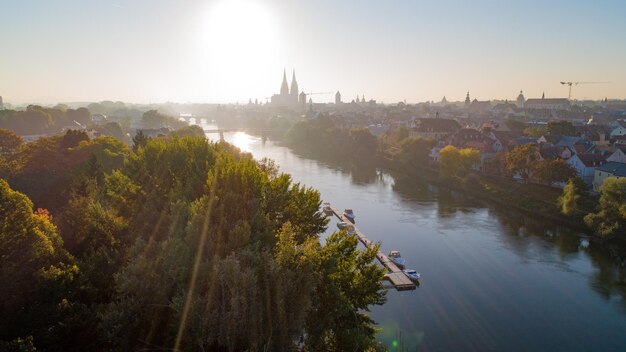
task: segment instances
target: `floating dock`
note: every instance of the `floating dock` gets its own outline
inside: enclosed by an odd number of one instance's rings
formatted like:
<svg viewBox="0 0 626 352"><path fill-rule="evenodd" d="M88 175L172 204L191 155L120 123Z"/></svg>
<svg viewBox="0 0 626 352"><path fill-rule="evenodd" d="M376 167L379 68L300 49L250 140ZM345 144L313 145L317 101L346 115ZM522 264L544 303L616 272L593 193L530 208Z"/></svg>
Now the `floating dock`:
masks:
<svg viewBox="0 0 626 352"><path fill-rule="evenodd" d="M399 291L410 290L416 290L416 284L412 282L406 274L387 257L384 253L379 250L376 255L377 260L387 269L388 273L386 274L384 279L390 282L392 287ZM343 213L329 204L328 202L323 205L329 209L331 214L335 216L341 221L352 223L349 219L343 215ZM356 226L354 228L355 234L360 242L368 248L373 244Z"/></svg>

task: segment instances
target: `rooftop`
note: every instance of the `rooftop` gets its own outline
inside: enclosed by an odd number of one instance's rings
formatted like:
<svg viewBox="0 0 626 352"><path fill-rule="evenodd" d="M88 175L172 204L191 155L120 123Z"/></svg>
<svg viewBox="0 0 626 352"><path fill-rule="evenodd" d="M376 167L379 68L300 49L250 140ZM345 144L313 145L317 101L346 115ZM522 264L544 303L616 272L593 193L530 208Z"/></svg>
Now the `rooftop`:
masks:
<svg viewBox="0 0 626 352"><path fill-rule="evenodd" d="M596 170L609 173L615 176L626 177L626 165L625 163L613 162L608 162L603 165Z"/></svg>

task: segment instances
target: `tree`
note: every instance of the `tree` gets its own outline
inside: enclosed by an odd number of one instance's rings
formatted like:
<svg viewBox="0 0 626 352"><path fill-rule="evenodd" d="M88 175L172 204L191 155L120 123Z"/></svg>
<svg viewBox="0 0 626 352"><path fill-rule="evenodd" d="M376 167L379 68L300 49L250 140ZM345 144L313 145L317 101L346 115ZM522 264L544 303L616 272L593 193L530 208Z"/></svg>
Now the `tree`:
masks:
<svg viewBox="0 0 626 352"><path fill-rule="evenodd" d="M126 140L126 136L123 131L119 123L115 122L109 122L105 124L96 128L98 131L105 135L110 136L120 141L125 142Z"/></svg>
<svg viewBox="0 0 626 352"><path fill-rule="evenodd" d="M528 126L522 121L521 121L513 119L507 119L505 123L508 128L512 130L519 130L519 131L523 130Z"/></svg>
<svg viewBox="0 0 626 352"><path fill-rule="evenodd" d="M365 128L359 129L350 129L349 134L351 144L349 148L353 153L355 160L372 160L372 158L376 156L377 152L378 144L377 138L371 134L369 130Z"/></svg>
<svg viewBox="0 0 626 352"><path fill-rule="evenodd" d="M523 131L526 136L528 136L538 138L543 136L547 133L547 129L544 127L528 127L523 130Z"/></svg>
<svg viewBox="0 0 626 352"><path fill-rule="evenodd" d="M91 123L91 112L86 108L82 107L75 110L69 108L66 112L67 119L69 120L68 123L73 123L74 121L85 126Z"/></svg>
<svg viewBox="0 0 626 352"><path fill-rule="evenodd" d="M462 171L465 173L469 172L473 167L480 163L481 157L480 153L478 150L471 148L464 148L459 151L461 159L462 167Z"/></svg>
<svg viewBox="0 0 626 352"><path fill-rule="evenodd" d="M576 135L576 130L572 123L568 121L562 120L556 121L549 121L547 125L547 130L548 134L553 135L559 135L572 136Z"/></svg>
<svg viewBox="0 0 626 352"><path fill-rule="evenodd" d="M12 156L18 153L20 149L24 143L22 138L18 135L12 131L5 129L0 129L0 156Z"/></svg>
<svg viewBox="0 0 626 352"><path fill-rule="evenodd" d="M185 137L200 137L204 138L205 136L204 130L200 126L196 125L189 125L178 129L170 134L170 136Z"/></svg>
<svg viewBox="0 0 626 352"><path fill-rule="evenodd" d="M362 251L357 250L358 239L354 236L349 235L345 232L336 232L326 239L326 244L322 246L317 272L319 282L314 295L313 306L306 321L306 331L307 335L306 346L310 351L347 351L351 350L364 351L375 343L375 330L372 326L373 322L363 311L369 311L369 305L382 305L385 301L385 297L381 282L384 275L384 269L376 265L373 261L380 246L374 245Z"/></svg>
<svg viewBox="0 0 626 352"><path fill-rule="evenodd" d="M462 165L461 160L461 156L459 150L455 147L451 145L447 145L439 151L439 159L441 176L444 178L452 178L456 177L459 173L461 169Z"/></svg>
<svg viewBox="0 0 626 352"><path fill-rule="evenodd" d="M137 152L140 147L144 147L150 139L150 138L145 135L142 130L138 130L133 138L133 152Z"/></svg>
<svg viewBox="0 0 626 352"><path fill-rule="evenodd" d="M609 236L617 234L624 234L626 230L626 178L622 178L608 177L604 182L600 188L599 211L596 213L591 213L585 216L585 223L597 233L603 236Z"/></svg>
<svg viewBox="0 0 626 352"><path fill-rule="evenodd" d="M579 177L573 177L569 179L569 180L563 190L562 195L558 199L558 203L561 209L561 211L564 215L571 216L577 213L579 210L581 198L586 194L586 189L587 187L583 180Z"/></svg>
<svg viewBox="0 0 626 352"><path fill-rule="evenodd" d="M458 149L452 145L448 145L440 150L439 154L441 176L444 178L456 178L469 172L471 168L480 162L480 151L470 148Z"/></svg>
<svg viewBox="0 0 626 352"><path fill-rule="evenodd" d="M64 135L60 142L60 147L64 149L72 148L76 147L83 141L89 140L89 137L85 131L81 130L76 130L70 129Z"/></svg>
<svg viewBox="0 0 626 352"><path fill-rule="evenodd" d="M51 319L58 317L61 301L68 294L62 287L64 282L69 282L78 269L73 265L72 260L62 247L62 241L50 219L46 211L33 212L32 202L23 194L12 190L6 181L0 179L0 240L0 311L0 340L10 340L33 333L39 337L50 329Z"/></svg>
<svg viewBox="0 0 626 352"><path fill-rule="evenodd" d="M545 183L549 185L558 182L564 182L570 179L576 175L576 171L562 159L556 159L554 160L540 160L535 162L531 167L532 177Z"/></svg>
<svg viewBox="0 0 626 352"><path fill-rule="evenodd" d="M539 154L537 150L537 147L531 144L525 144L527 145L517 146L510 152L506 154L506 159L505 163L508 171L519 176L526 181L530 176L532 167L539 158Z"/></svg>
<svg viewBox="0 0 626 352"><path fill-rule="evenodd" d="M395 168L409 173L414 174L427 165L430 159L430 153L436 142L434 140L418 137L416 138L411 138L405 139L399 144L400 151L393 156L392 162Z"/></svg>

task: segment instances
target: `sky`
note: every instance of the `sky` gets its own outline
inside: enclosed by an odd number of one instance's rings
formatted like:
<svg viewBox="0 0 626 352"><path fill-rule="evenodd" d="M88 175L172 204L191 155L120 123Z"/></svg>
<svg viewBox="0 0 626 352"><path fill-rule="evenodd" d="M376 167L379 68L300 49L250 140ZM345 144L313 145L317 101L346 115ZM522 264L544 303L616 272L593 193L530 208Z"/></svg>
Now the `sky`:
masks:
<svg viewBox="0 0 626 352"><path fill-rule="evenodd" d="M152 102L245 103L249 99L262 101L279 91L283 73L286 68L289 82L294 68L301 91L315 92L314 101L332 101L334 91L340 91L345 102L359 95L385 103L439 101L445 96L449 101L463 100L469 90L472 100L515 99L522 89L526 97L568 97L568 88L559 81L604 82L573 86L572 97L578 99L626 98L626 1L532 0L524 1L480 0L399 0L395 1L281 0L22 0L0 2L0 95L9 103L44 103L109 100L142 103Z"/></svg>

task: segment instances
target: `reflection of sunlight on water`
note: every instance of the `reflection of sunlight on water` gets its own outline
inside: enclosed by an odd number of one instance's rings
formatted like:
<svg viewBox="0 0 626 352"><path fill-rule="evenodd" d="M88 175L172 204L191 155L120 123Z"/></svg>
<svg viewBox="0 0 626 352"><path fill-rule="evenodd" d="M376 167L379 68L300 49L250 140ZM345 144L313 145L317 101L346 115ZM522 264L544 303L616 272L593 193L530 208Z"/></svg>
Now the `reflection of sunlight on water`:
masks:
<svg viewBox="0 0 626 352"><path fill-rule="evenodd" d="M247 152L251 152L251 145L254 141L253 137L250 136L244 132L237 132L232 136L232 140L231 143L242 151Z"/></svg>

